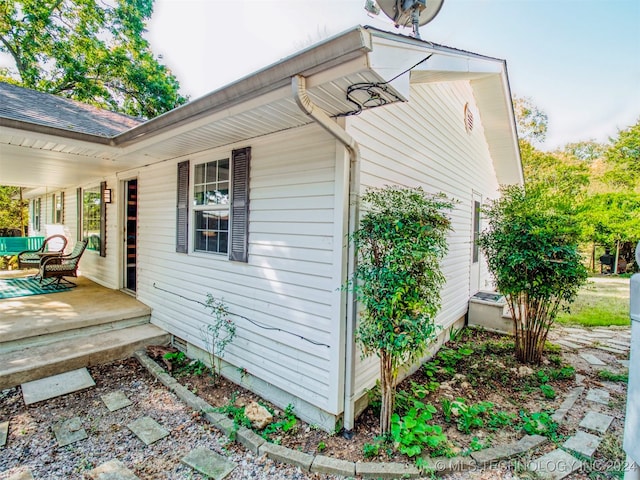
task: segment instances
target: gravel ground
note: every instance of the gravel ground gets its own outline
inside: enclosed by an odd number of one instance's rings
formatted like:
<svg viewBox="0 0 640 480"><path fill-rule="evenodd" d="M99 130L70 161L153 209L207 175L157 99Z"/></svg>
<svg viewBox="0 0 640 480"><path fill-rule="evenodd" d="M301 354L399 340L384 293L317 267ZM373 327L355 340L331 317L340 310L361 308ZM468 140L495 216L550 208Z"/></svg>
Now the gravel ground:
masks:
<svg viewBox="0 0 640 480"><path fill-rule="evenodd" d="M28 468L36 479L83 479L88 471L116 457L141 479L201 479L205 478L180 462L181 458L194 448L203 446L221 454L238 465L227 478L232 480L247 479L301 479L328 480L341 478L327 475L304 473L299 468L277 463L265 457L259 457L232 442L184 404L148 373L134 358L88 369L96 383L95 387L28 406L24 405L19 387L0 392L0 421L10 420L7 445L0 450L0 480L6 480ZM143 416L150 416L171 433L148 447L127 428L127 424ZM89 438L60 448L51 430L54 423L79 416ZM448 480L465 479L471 480L508 479L516 478L509 472L496 469L449 475ZM112 413L106 408L100 396L120 389L134 404Z"/></svg>

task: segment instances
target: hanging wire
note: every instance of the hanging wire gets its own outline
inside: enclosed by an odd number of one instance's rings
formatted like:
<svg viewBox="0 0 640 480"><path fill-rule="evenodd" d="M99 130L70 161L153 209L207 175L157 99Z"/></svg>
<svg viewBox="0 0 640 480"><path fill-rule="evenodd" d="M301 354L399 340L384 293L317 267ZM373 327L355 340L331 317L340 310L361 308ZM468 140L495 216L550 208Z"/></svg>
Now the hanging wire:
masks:
<svg viewBox="0 0 640 480"><path fill-rule="evenodd" d="M354 110L336 115L338 117L343 117L355 115L359 115L366 108L372 108L385 105L397 101L403 100L390 89L390 83L419 65L427 61L434 54L432 53L407 69L390 79L384 82L361 82L350 85L347 89L346 100L355 106ZM367 100L361 101L357 99L356 94L363 97L362 92L364 92L364 97L368 96ZM391 101L384 97L392 97Z"/></svg>
<svg viewBox="0 0 640 480"><path fill-rule="evenodd" d="M287 330L262 324L261 323L241 315L229 312L231 316L242 319L252 324L257 327L265 330L281 332L290 335L317 346L322 346L327 348L331 348L331 346L327 344L313 340ZM154 282L153 285L154 288L191 302L196 303L208 308L210 306L205 303L185 296L180 294L160 287Z"/></svg>

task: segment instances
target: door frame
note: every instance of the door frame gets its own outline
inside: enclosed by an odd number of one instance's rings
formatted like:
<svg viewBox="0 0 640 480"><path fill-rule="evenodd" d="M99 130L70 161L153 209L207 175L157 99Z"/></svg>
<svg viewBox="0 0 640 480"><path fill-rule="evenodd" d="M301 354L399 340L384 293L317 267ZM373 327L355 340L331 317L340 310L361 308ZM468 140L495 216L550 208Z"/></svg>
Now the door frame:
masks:
<svg viewBox="0 0 640 480"><path fill-rule="evenodd" d="M476 191L472 191L471 202L470 254L469 297L480 291L481 277L481 252L477 244L477 240L481 230L482 220L481 214L482 194Z"/></svg>
<svg viewBox="0 0 640 480"><path fill-rule="evenodd" d="M139 181L137 177L132 177L121 180L122 193L121 195L122 201L121 216L122 220L121 239L121 287L125 292L135 295L137 290L137 257L133 263L134 272L133 279L133 288L131 288L129 274L129 255L128 251L129 229L128 223L129 219L129 186L132 182L136 182L135 215L135 234L133 238L135 243L134 248L137 251L133 253L137 255L138 231L139 231L138 224L139 221L138 210L139 205L138 200L138 183Z"/></svg>

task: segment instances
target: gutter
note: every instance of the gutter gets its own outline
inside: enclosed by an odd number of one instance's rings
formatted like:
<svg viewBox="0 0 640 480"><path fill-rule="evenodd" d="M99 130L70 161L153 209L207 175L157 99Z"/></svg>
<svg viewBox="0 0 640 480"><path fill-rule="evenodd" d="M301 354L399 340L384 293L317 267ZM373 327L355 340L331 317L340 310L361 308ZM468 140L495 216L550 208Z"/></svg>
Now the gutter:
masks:
<svg viewBox="0 0 640 480"><path fill-rule="evenodd" d="M0 127L8 127L43 134L115 147L126 147L194 121L225 110L259 96L289 86L291 77L300 73L309 76L362 56L372 51L371 35L363 27L358 26L294 54L208 94L123 132L112 136L95 134L7 118L0 116Z"/></svg>
<svg viewBox="0 0 640 480"><path fill-rule="evenodd" d="M349 208L348 231L350 236L355 229L358 219L358 195L359 177L361 156L359 146L353 137L349 134L311 100L306 89L306 78L301 75L296 75L291 78L291 83L295 100L299 108L336 139L347 149L350 158L349 179ZM354 378L355 338L355 324L357 305L353 292L347 292L346 308L346 319L344 381L344 401L343 424L345 437L351 438L355 419L355 404L353 400ZM352 278L355 267L355 252L350 241L347 248L347 278Z"/></svg>

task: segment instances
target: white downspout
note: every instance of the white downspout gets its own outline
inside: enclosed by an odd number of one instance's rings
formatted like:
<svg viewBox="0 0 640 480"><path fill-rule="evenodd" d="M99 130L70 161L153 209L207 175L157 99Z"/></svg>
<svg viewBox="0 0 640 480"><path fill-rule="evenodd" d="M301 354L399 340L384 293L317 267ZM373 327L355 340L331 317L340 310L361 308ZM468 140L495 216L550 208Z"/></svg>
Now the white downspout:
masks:
<svg viewBox="0 0 640 480"><path fill-rule="evenodd" d="M349 179L349 208L348 231L350 235L355 230L358 219L358 196L360 161L360 151L358 143L324 111L314 104L308 95L306 88L306 78L300 75L295 75L292 79L293 94L299 107L317 123L341 143L342 143L349 153L350 160ZM345 356L344 414L342 419L346 437L351 437L355 419L355 403L353 399L355 337L356 303L353 292L349 291L347 295L346 315ZM355 265L355 254L351 242L348 242L348 251L347 279L352 278Z"/></svg>

